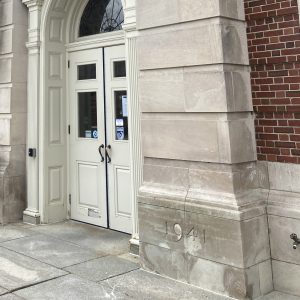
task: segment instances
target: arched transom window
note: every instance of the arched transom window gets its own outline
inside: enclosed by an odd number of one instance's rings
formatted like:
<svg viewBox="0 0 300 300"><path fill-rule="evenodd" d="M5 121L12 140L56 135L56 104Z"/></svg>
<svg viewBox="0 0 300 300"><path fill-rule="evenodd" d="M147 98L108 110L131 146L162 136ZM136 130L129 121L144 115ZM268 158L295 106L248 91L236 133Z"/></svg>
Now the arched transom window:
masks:
<svg viewBox="0 0 300 300"><path fill-rule="evenodd" d="M87 36L96 34L121 30L124 22L124 14L121 0L89 0L81 18L79 32L79 37Z"/></svg>

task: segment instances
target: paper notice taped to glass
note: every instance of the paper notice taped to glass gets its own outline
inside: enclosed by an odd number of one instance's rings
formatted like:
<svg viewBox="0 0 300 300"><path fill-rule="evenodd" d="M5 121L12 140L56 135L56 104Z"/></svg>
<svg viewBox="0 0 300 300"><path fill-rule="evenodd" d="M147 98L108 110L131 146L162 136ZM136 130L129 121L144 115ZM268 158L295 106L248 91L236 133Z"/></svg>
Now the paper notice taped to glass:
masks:
<svg viewBox="0 0 300 300"><path fill-rule="evenodd" d="M122 107L123 117L128 117L128 110L127 99L127 95L123 95L125 96L122 96Z"/></svg>

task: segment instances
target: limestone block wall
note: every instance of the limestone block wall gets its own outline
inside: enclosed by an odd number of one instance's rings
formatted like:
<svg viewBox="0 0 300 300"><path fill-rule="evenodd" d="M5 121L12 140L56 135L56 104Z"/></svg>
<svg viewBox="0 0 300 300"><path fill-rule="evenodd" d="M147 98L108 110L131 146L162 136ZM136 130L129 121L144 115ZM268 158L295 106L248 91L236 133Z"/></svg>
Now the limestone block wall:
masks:
<svg viewBox="0 0 300 300"><path fill-rule="evenodd" d="M11 222L22 218L22 212L25 206L26 185L25 174L26 130L26 110L27 104L26 100L27 52L25 44L27 37L27 12L23 4L18 0L0 0L0 223Z"/></svg>
<svg viewBox="0 0 300 300"><path fill-rule="evenodd" d="M168 0L137 0L137 9L139 79L144 165L144 176L139 198L140 255L143 268L237 299L255 299L269 292L273 289L265 198L260 192L257 179L254 122L252 110L248 55L243 0L217 0L178 1Z"/></svg>
<svg viewBox="0 0 300 300"><path fill-rule="evenodd" d="M300 166L295 164L287 164L272 162L259 162L259 177L262 190L267 194L267 203L271 251L273 275L274 287L275 290L300 296L299 278L300 276L300 248L293 249L293 240L289 237L293 232L300 236L300 186L299 182L300 174Z"/></svg>

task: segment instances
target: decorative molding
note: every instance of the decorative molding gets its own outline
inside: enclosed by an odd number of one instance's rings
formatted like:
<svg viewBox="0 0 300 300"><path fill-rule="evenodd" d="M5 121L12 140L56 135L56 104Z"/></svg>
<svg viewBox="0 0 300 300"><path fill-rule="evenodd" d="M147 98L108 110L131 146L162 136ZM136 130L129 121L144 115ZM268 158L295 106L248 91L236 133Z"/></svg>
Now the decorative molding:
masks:
<svg viewBox="0 0 300 300"><path fill-rule="evenodd" d="M44 0L22 0L22 3L26 5L28 8L31 7L38 6L42 6L44 2Z"/></svg>
<svg viewBox="0 0 300 300"><path fill-rule="evenodd" d="M66 48L69 52L82 50L89 49L92 47L94 48L98 48L107 46L123 44L124 42L124 31L116 31L106 34L100 34L92 36L80 38L75 42L67 44Z"/></svg>
<svg viewBox="0 0 300 300"><path fill-rule="evenodd" d="M143 159L141 145L141 140L140 111L138 92L138 73L137 50L137 38L126 38L127 65L128 75L128 89L129 107L131 118L129 118L129 123L131 136L130 143L131 167L131 173L133 205L132 217L133 221L133 233L132 235L133 239L138 241L139 237L138 218L137 200L138 195L138 191L142 183L142 177L143 179L142 171Z"/></svg>
<svg viewBox="0 0 300 300"><path fill-rule="evenodd" d="M27 110L28 117L27 122L27 143L28 147L36 148L39 152L38 146L39 142L38 135L39 137L39 130L38 123L39 117L38 112L39 102L40 82L39 78L40 70L40 21L42 6L44 2L43 0L21 0L27 6L29 10L28 37L28 41L26 44L28 51L28 70L27 91L28 95ZM39 185L39 174L38 170L39 162L39 157L31 158L27 157L27 197L28 201L27 205L28 207L23 214L23 221L36 224L40 222L40 213L38 197Z"/></svg>
<svg viewBox="0 0 300 300"><path fill-rule="evenodd" d="M33 42L27 42L26 45L27 49L39 49L41 44L39 41L35 41Z"/></svg>

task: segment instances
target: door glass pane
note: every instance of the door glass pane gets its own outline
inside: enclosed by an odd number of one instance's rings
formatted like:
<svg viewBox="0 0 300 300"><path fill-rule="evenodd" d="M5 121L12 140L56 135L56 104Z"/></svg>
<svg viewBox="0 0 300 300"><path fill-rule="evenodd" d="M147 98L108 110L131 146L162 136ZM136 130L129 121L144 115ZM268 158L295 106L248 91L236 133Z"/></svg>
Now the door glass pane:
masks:
<svg viewBox="0 0 300 300"><path fill-rule="evenodd" d="M92 79L96 79L96 64L88 64L84 65L79 65L78 68L78 80L85 80Z"/></svg>
<svg viewBox="0 0 300 300"><path fill-rule="evenodd" d="M114 65L113 70L114 68L114 77L126 77L126 66L125 61L116 61L112 64Z"/></svg>
<svg viewBox="0 0 300 300"><path fill-rule="evenodd" d="M127 97L127 91L116 91L114 92L115 106L115 136L116 140L128 140L128 118Z"/></svg>
<svg viewBox="0 0 300 300"><path fill-rule="evenodd" d="M98 138L97 123L97 102L96 100L97 96L96 92L82 92L78 93L78 121L79 123L78 134L80 138L93 138L97 139Z"/></svg>

